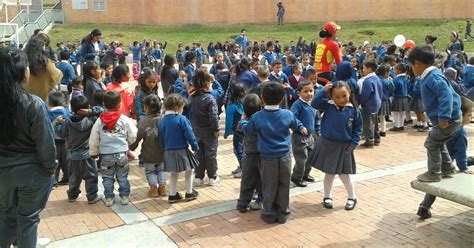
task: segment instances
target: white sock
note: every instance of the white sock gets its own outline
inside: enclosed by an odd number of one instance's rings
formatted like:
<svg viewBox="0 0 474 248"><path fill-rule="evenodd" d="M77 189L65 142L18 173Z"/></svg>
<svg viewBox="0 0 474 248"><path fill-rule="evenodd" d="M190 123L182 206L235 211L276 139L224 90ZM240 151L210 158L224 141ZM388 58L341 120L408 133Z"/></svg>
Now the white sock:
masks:
<svg viewBox="0 0 474 248"><path fill-rule="evenodd" d="M354 184L353 183L349 174L340 174L339 177L343 183L346 189L348 196L349 199L356 199L355 190Z"/></svg>
<svg viewBox="0 0 474 248"><path fill-rule="evenodd" d="M386 132L386 121L384 116L381 116L380 119L380 131L382 132Z"/></svg>
<svg viewBox="0 0 474 248"><path fill-rule="evenodd" d="M180 172L171 172L170 175L169 191L169 195L172 196L176 195L177 193L177 184L179 173Z"/></svg>
<svg viewBox="0 0 474 248"><path fill-rule="evenodd" d="M193 174L193 170L187 170L189 171L185 171L185 181L186 193L191 194L192 192L193 186L193 182L192 178Z"/></svg>
<svg viewBox="0 0 474 248"><path fill-rule="evenodd" d="M330 175L332 174L325 173L324 182L324 198L332 198L331 192L333 184L335 177L335 175Z"/></svg>
<svg viewBox="0 0 474 248"><path fill-rule="evenodd" d="M399 112L400 118L400 122L398 127L404 127L405 113L406 112Z"/></svg>
<svg viewBox="0 0 474 248"><path fill-rule="evenodd" d="M422 124L422 122L421 121L417 121L416 125L419 126L423 125Z"/></svg>
<svg viewBox="0 0 474 248"><path fill-rule="evenodd" d="M427 122L422 122L423 127L428 127L428 126Z"/></svg>

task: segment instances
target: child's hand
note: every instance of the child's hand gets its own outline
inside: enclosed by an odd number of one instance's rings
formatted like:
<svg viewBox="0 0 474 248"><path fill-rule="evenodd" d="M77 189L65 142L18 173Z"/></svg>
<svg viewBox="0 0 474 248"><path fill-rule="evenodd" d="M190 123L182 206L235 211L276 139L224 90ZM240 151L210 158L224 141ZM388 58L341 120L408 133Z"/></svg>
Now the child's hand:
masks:
<svg viewBox="0 0 474 248"><path fill-rule="evenodd" d="M300 133L304 136L308 136L308 132L306 128L304 126L300 131Z"/></svg>
<svg viewBox="0 0 474 248"><path fill-rule="evenodd" d="M248 117L244 114L241 115L241 120L246 120L247 118Z"/></svg>
<svg viewBox="0 0 474 248"><path fill-rule="evenodd" d="M186 73L183 71L179 71L179 78L184 79L186 77Z"/></svg>
<svg viewBox="0 0 474 248"><path fill-rule="evenodd" d="M438 126L442 129L447 128L449 124L448 121L439 121L439 122Z"/></svg>
<svg viewBox="0 0 474 248"><path fill-rule="evenodd" d="M466 170L462 172L466 174L472 174L470 175L474 174L474 171L473 171L469 169Z"/></svg>
<svg viewBox="0 0 474 248"><path fill-rule="evenodd" d="M349 146L345 149L349 152L352 152L355 148L354 144L352 144L348 145Z"/></svg>
<svg viewBox="0 0 474 248"><path fill-rule="evenodd" d="M215 132L214 133L214 137L217 138L219 137L219 131Z"/></svg>
<svg viewBox="0 0 474 248"><path fill-rule="evenodd" d="M64 117L60 115L61 116L58 116L55 120L55 122L59 123L63 123L65 121Z"/></svg>
<svg viewBox="0 0 474 248"><path fill-rule="evenodd" d="M332 87L333 85L331 83L327 83L324 87L323 90L324 92L328 92Z"/></svg>
<svg viewBox="0 0 474 248"><path fill-rule="evenodd" d="M99 157L98 155L94 155L92 156L91 157L91 158L96 159L100 158Z"/></svg>
<svg viewBox="0 0 474 248"><path fill-rule="evenodd" d="M283 83L285 84L282 84L283 89L286 89L290 87L291 86L287 83Z"/></svg>

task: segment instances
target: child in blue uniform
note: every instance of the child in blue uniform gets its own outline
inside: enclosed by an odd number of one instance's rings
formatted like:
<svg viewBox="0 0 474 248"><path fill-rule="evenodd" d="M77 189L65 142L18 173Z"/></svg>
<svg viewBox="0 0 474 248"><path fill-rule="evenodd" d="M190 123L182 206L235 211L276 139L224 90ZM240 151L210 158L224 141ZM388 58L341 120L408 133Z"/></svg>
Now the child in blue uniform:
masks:
<svg viewBox="0 0 474 248"><path fill-rule="evenodd" d="M291 159L290 151L291 143L290 128L295 132L300 132L304 137L308 135L306 128L296 118L293 113L288 110L280 109L279 104L284 98L285 92L280 83L274 82L266 83L262 90L262 99L265 105L264 109L256 113L248 120L241 120L241 128L245 135L257 133L257 148L260 153L261 174L263 197L263 208L261 214L262 219L269 224L273 223L277 221L281 224L285 223L290 214L289 207L289 187L290 181Z"/></svg>
<svg viewBox="0 0 474 248"><path fill-rule="evenodd" d="M353 151L356 148L360 141L362 130L362 119L361 114L350 101L351 91L347 83L343 81L337 81L333 84L327 84L322 91L318 92L311 102L312 106L324 113L321 122L321 136L310 159L312 165L325 173L324 184L324 196L323 203L325 208L333 208L331 191L335 175L338 174L346 189L348 194L348 198L345 207L346 210L353 210L357 202L353 183L349 174L356 174L356 166ZM332 100L326 98L327 91Z"/></svg>
<svg viewBox="0 0 474 248"><path fill-rule="evenodd" d="M228 136L232 134L233 136L233 150L236 157L238 161L238 166L232 173L235 178L241 178L242 174L242 159L244 155L243 148L243 135L237 131L238 124L240 120L243 113L242 99L244 98L245 94L245 89L242 83L231 84L231 97L232 95L231 104L227 105L226 114L226 122L224 135L224 139L227 139Z"/></svg>
<svg viewBox="0 0 474 248"><path fill-rule="evenodd" d="M404 131L405 112L409 110L408 87L407 69L405 64L400 63L395 66L395 71L396 77L392 80L395 88L393 95L394 97L392 103L391 110L393 114L394 118L394 127L390 128L389 131Z"/></svg>
<svg viewBox="0 0 474 248"><path fill-rule="evenodd" d="M378 114L379 114L380 128L380 136L385 138L386 134L386 120L385 116L391 115L390 114L390 95L393 94L394 88L393 82L387 78L389 78L389 69L390 68L385 65L381 65L377 68L376 73L379 78L379 79L382 84L382 90L383 88L381 107Z"/></svg>
<svg viewBox="0 0 474 248"><path fill-rule="evenodd" d="M306 187L306 182L313 182L315 181L313 177L309 175L311 169L311 165L307 163L308 155L313 149L314 142L313 131L314 133L317 127L319 130L319 114L310 104L314 94L314 89L312 83L308 81L303 81L299 83L297 90L299 99L295 101L291 108L291 110L297 119L302 122L303 125L307 130L310 135L304 136L297 132L292 133L292 149L296 164L293 169L291 180L297 187Z"/></svg>
<svg viewBox="0 0 474 248"><path fill-rule="evenodd" d="M198 145L195 137L192 131L191 124L188 119L184 116L182 114L185 103L185 99L180 94L171 94L164 100L164 106L166 111L159 125L159 130L164 146L164 167L166 172L171 172L169 187L169 195L168 202L173 203L181 201L183 199L176 189L179 173L185 171L185 178L186 192L184 200L188 201L196 199L199 193L193 189L192 180L193 169L198 165L195 156L188 150L188 144L190 144L193 151L198 151Z"/></svg>

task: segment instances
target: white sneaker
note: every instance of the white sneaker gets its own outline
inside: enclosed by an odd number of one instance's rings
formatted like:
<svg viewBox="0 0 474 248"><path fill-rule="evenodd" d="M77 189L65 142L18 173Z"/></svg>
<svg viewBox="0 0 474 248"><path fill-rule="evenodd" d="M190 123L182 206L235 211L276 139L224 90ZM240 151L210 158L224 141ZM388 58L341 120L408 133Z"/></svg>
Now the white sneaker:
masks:
<svg viewBox="0 0 474 248"><path fill-rule="evenodd" d="M199 187L197 186L202 186L203 184L203 179L195 178L194 181L194 186Z"/></svg>
<svg viewBox="0 0 474 248"><path fill-rule="evenodd" d="M111 207L112 206L114 202L114 198L105 198L105 204L107 207Z"/></svg>
<svg viewBox="0 0 474 248"><path fill-rule="evenodd" d="M121 197L121 203L122 205L126 205L130 204L129 197L128 196L125 196Z"/></svg>
<svg viewBox="0 0 474 248"><path fill-rule="evenodd" d="M47 246L47 245L51 243L51 240L48 238L38 238L37 241L37 247L38 247L42 248Z"/></svg>
<svg viewBox="0 0 474 248"><path fill-rule="evenodd" d="M218 184L219 184L220 180L220 177L218 176L217 175L215 179L212 179L214 178L209 179L209 184L210 186L214 186Z"/></svg>

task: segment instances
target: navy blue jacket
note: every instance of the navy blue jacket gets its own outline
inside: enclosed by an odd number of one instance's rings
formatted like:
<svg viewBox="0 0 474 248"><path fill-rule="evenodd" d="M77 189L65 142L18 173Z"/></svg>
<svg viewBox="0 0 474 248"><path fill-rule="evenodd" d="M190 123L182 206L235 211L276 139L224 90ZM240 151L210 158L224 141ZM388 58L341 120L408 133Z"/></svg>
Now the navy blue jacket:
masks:
<svg viewBox="0 0 474 248"><path fill-rule="evenodd" d="M73 67L70 63L62 61L56 64L57 69L58 69L62 72L63 76L61 80L61 84L65 85L69 85L72 81L73 79L76 75Z"/></svg>
<svg viewBox="0 0 474 248"><path fill-rule="evenodd" d="M387 78L380 76L379 75L379 79L382 84L383 89L382 100L383 101L389 101L390 96L392 95L395 89L395 88L392 81L387 79Z"/></svg>
<svg viewBox="0 0 474 248"><path fill-rule="evenodd" d="M313 107L324 113L321 122L321 136L331 141L341 141L350 142L355 147L359 144L362 131L362 118L360 112L351 104L347 104L345 107L341 108L335 104L332 100L330 102L326 97L326 92L321 90L316 94L311 103Z"/></svg>
<svg viewBox="0 0 474 248"><path fill-rule="evenodd" d="M362 86L361 94L356 94L358 102L362 107L362 111L369 114L376 113L379 111L381 104L383 91L382 84L377 76L374 74L364 79Z"/></svg>
<svg viewBox="0 0 474 248"><path fill-rule="evenodd" d="M406 75L399 75L393 79L393 83L395 88L393 95L395 97L407 97L408 95L408 79Z"/></svg>
<svg viewBox="0 0 474 248"><path fill-rule="evenodd" d="M264 109L251 116L250 120L241 120L241 128L246 136L255 133L258 135L257 142L257 147L262 158L281 158L289 153L291 146L291 137L289 129L291 128L294 132L301 131L304 127L302 123L296 119L293 113L285 109L272 110Z"/></svg>
<svg viewBox="0 0 474 248"><path fill-rule="evenodd" d="M320 125L320 119L319 112L313 108L310 104L305 102L300 98L294 102L291 107L291 111L299 121L300 121L310 134L314 132L315 131L319 133Z"/></svg>
<svg viewBox="0 0 474 248"><path fill-rule="evenodd" d="M219 131L218 115L216 99L212 96L211 92L207 92L202 94L196 93L191 96L189 103L190 115L190 119L194 130L197 137L206 132L212 134L212 132L216 132Z"/></svg>
<svg viewBox="0 0 474 248"><path fill-rule="evenodd" d="M461 109L460 111L461 102L460 97L451 86L449 81L445 77L439 69L431 69L422 79L420 89L421 87L421 94L426 113L433 125L437 125L440 120L444 121L455 120L459 119L461 116Z"/></svg>

